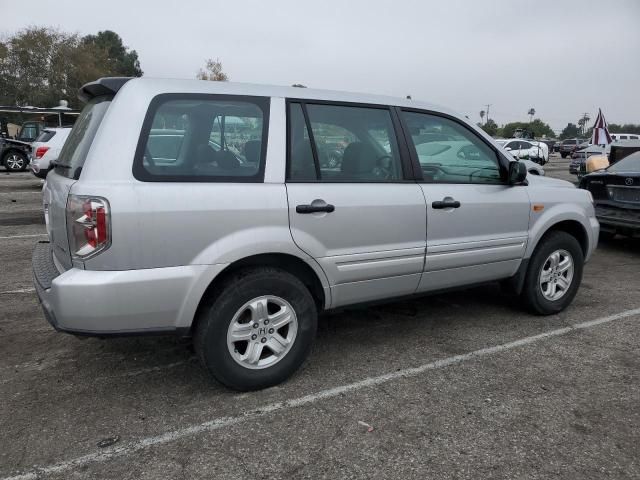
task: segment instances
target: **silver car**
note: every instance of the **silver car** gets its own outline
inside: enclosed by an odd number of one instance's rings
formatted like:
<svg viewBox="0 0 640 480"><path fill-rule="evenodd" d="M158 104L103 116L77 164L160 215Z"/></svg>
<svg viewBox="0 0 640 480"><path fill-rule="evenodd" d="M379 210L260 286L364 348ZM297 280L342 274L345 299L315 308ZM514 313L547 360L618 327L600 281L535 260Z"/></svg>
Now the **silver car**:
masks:
<svg viewBox="0 0 640 480"><path fill-rule="evenodd" d="M599 228L590 194L562 181L529 174L487 135L458 115L438 107L410 100L305 89L201 81L107 78L83 86L79 97L87 102L44 186L44 206L49 242L38 244L33 257L34 282L47 319L58 331L98 336L169 333L193 337L195 348L209 372L223 384L242 391L275 385L289 377L308 356L314 337L319 313L348 305L498 281L535 314L559 313L571 303L580 284L584 265L596 247Z"/></svg>

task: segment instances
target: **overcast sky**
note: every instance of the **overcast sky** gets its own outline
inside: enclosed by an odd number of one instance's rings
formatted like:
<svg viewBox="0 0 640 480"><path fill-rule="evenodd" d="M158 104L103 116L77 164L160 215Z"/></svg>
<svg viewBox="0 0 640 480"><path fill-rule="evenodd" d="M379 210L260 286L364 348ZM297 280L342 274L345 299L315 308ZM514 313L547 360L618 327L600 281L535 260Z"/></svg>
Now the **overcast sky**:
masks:
<svg viewBox="0 0 640 480"><path fill-rule="evenodd" d="M219 58L232 81L289 85L296 82L312 87L406 96L444 105L478 120L478 112L491 103L490 114L499 124L528 119L526 112L531 107L557 131L587 112L594 118L599 106L610 123L640 123L640 0L507 0L369 1L325 0L314 1L292 0L251 1L247 0L200 0L173 2L158 0L111 0L105 3L82 0L31 1L0 0L0 28L4 36L31 25L45 25L85 35L109 28L120 34L126 44L137 51L146 76L192 78L208 57Z"/></svg>

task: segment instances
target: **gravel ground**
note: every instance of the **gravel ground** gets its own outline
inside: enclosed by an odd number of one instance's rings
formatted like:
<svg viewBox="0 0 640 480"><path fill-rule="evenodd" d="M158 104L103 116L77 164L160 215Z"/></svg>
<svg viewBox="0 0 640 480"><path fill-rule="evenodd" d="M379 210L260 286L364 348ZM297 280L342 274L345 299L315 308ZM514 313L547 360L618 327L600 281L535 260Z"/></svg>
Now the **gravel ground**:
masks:
<svg viewBox="0 0 640 480"><path fill-rule="evenodd" d="M322 316L312 357L290 381L273 389L243 394L228 391L210 380L195 359L188 341L170 337L101 339L80 339L54 332L44 319L31 285L30 252L45 230L40 209L41 181L27 173L6 175L0 171L0 434L0 478L108 478L131 479L180 478L427 478L431 479L526 478L640 478L640 276L640 241L620 238L601 245L585 270L583 284L571 308L557 316L531 317L494 285L365 308L354 308ZM545 168L547 175L570 180L567 161L554 156Z"/></svg>

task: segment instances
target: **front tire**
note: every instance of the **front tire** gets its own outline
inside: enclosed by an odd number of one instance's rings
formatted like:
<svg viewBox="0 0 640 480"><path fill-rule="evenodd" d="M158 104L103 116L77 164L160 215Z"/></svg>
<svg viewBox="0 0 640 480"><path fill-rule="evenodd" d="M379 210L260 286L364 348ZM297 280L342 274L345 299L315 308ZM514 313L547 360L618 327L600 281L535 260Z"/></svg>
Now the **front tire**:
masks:
<svg viewBox="0 0 640 480"><path fill-rule="evenodd" d="M27 156L20 152L12 151L6 154L3 159L3 163L7 171L14 172L26 171L28 164Z"/></svg>
<svg viewBox="0 0 640 480"><path fill-rule="evenodd" d="M567 157L569 155L566 153L561 153L561 158L563 158L563 159Z"/></svg>
<svg viewBox="0 0 640 480"><path fill-rule="evenodd" d="M317 327L317 311L315 302L308 289L298 278L282 270L264 267L240 271L227 278L201 311L196 326L194 337L194 347L204 366L214 378L227 387L241 391L255 390L277 385L291 376L303 363L310 353Z"/></svg>
<svg viewBox="0 0 640 480"><path fill-rule="evenodd" d="M554 231L549 233L541 240L532 257L526 275L521 298L527 309L536 314L547 315L558 313L565 309L572 301L576 294L582 279L584 256L580 245L576 238L566 232Z"/></svg>

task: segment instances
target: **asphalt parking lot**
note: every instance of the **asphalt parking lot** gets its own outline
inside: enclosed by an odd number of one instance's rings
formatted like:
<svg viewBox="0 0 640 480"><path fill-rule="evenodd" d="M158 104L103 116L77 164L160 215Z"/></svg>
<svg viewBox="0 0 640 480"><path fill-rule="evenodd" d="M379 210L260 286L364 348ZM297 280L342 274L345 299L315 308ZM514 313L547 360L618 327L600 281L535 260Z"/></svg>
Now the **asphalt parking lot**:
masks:
<svg viewBox="0 0 640 480"><path fill-rule="evenodd" d="M188 341L172 338L80 339L55 332L45 321L32 288L30 262L32 248L45 231L40 208L40 181L28 173L8 174L0 171L0 466L0 479L153 478L331 478L427 478L432 479L527 478L640 479L640 240L618 238L601 245L586 269L582 286L572 306L562 314L541 318L523 313L516 303L492 285L463 291L364 308L355 308L322 316L312 357L288 383L267 390L242 394L232 392L209 380L193 355ZM568 162L554 156L545 169L548 175L568 179Z"/></svg>

